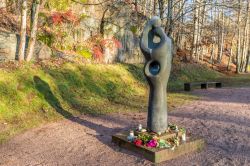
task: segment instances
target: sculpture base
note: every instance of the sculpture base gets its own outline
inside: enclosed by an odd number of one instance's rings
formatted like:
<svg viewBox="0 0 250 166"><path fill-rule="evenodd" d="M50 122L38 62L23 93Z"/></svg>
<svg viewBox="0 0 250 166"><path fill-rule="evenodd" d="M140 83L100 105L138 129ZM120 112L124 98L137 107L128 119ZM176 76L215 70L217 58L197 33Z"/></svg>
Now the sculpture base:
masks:
<svg viewBox="0 0 250 166"><path fill-rule="evenodd" d="M180 146L170 149L172 148L162 148L164 149L156 148L149 148L145 146L137 146L133 143L132 143L127 140L128 132L123 132L112 136L112 142L123 148L133 151L142 155L148 160L155 163L159 163L168 160L172 159L191 152L197 151L201 151L205 145L205 141L203 139L199 138L191 137L187 137L187 140L184 142L180 142ZM177 135L172 133L173 134L166 134L162 137L167 138Z"/></svg>

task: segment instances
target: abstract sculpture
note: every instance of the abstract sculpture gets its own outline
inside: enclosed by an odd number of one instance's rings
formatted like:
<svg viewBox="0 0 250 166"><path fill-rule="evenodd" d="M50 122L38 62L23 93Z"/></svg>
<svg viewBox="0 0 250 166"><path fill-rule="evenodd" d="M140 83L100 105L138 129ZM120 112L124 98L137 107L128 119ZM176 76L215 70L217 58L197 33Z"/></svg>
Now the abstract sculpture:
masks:
<svg viewBox="0 0 250 166"><path fill-rule="evenodd" d="M166 91L166 89L170 73L172 60L172 42L170 38L166 35L161 27L161 21L159 17L153 17L146 25L143 31L140 44L141 50L145 57L146 63L145 62L144 73L145 75L150 87L149 102L148 109L147 130L158 133L162 133L166 131L168 127L167 114ZM154 42L157 38L161 40L158 42Z"/></svg>

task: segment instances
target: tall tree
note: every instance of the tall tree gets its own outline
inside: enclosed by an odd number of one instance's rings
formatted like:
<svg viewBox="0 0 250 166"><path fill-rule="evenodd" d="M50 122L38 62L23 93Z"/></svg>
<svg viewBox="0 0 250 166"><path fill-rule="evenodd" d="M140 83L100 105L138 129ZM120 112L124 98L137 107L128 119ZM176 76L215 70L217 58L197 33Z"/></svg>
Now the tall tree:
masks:
<svg viewBox="0 0 250 166"><path fill-rule="evenodd" d="M240 25L241 11L241 0L238 0L238 5L239 5L238 9L237 22L237 45L236 60L236 73L239 73L240 71L240 61L241 45L241 29Z"/></svg>
<svg viewBox="0 0 250 166"><path fill-rule="evenodd" d="M199 35L199 8L200 0L195 0L194 9L194 14L193 18L194 24L193 29L194 27L193 32L193 36L192 49L191 53L192 51L191 55L192 53L192 58L195 58L197 55L197 43Z"/></svg>
<svg viewBox="0 0 250 166"><path fill-rule="evenodd" d="M164 8L164 0L158 0L159 11L159 15L161 19L162 20L163 20Z"/></svg>
<svg viewBox="0 0 250 166"><path fill-rule="evenodd" d="M36 40L37 29L38 19L40 3L40 0L33 0L31 12L31 34L28 46L27 53L26 61L30 61L34 52L34 48Z"/></svg>
<svg viewBox="0 0 250 166"><path fill-rule="evenodd" d="M157 12L156 8L157 10L157 0L153 0L153 15L156 15L157 14L156 10Z"/></svg>
<svg viewBox="0 0 250 166"><path fill-rule="evenodd" d="M207 1L203 0L201 4L202 5L200 9L199 16L200 14L199 19L199 35L197 41L198 44L197 49L198 54L197 56L198 62L200 59L200 55L201 57L202 62L203 60L203 49L202 42L203 30L203 26L205 25L203 25L205 21L206 9L206 2Z"/></svg>
<svg viewBox="0 0 250 166"><path fill-rule="evenodd" d="M171 37L172 36L173 28L173 0L168 0L168 7L167 20L167 24L165 30L167 34L167 35Z"/></svg>
<svg viewBox="0 0 250 166"><path fill-rule="evenodd" d="M249 12L250 4L248 0L247 4L247 7L245 17L246 18L245 21L244 29L243 46L242 53L241 68L242 72L246 72L246 69L248 69L248 60L249 52L248 54L249 46L249 27L250 23L249 25L250 20L249 22L250 16Z"/></svg>
<svg viewBox="0 0 250 166"><path fill-rule="evenodd" d="M21 23L20 36L20 40L18 52L18 57L19 61L23 61L24 59L25 53L26 37L26 30L27 14L27 0L22 0L21 16Z"/></svg>
<svg viewBox="0 0 250 166"><path fill-rule="evenodd" d="M217 27L219 28L218 30L219 34L218 32L218 53L217 60L220 64L222 59L223 54L224 42L224 25L225 27L224 20L224 9L222 8L220 12L219 10L219 18L218 22L222 25ZM223 0L223 2L224 4L224 0Z"/></svg>

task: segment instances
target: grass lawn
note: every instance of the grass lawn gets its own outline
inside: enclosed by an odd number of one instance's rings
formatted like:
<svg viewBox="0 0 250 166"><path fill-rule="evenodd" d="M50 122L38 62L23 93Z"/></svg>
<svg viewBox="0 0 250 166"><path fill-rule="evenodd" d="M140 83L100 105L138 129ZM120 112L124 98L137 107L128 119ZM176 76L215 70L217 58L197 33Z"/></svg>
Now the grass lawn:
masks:
<svg viewBox="0 0 250 166"><path fill-rule="evenodd" d="M17 134L31 128L50 122L56 121L85 113L88 114L105 114L115 112L138 111L147 111L148 87L143 75L143 65L137 65L115 64L111 65L93 64L78 64L66 62L59 62L47 64L25 64L21 66L9 67L0 69L0 144ZM177 106L199 98L180 91L183 87L183 83L189 81L195 81L219 79L227 80L230 85L248 84L250 80L250 77L246 75L242 76L229 77L209 69L196 65L184 65L174 69L171 75L168 87L168 103L169 111L171 111Z"/></svg>
<svg viewBox="0 0 250 166"><path fill-rule="evenodd" d="M68 118L79 115L83 113L92 114L103 114L115 112L136 111L147 111L148 88L142 71L143 65L130 65L116 64L112 65L92 64L80 64L68 63L54 64L53 63L44 65L27 64L17 67L9 67L0 69L0 143L17 134L27 129L32 128L45 123L59 120L64 118ZM191 99L198 99L187 94L175 93L169 93L168 97L169 109L176 105L181 104Z"/></svg>

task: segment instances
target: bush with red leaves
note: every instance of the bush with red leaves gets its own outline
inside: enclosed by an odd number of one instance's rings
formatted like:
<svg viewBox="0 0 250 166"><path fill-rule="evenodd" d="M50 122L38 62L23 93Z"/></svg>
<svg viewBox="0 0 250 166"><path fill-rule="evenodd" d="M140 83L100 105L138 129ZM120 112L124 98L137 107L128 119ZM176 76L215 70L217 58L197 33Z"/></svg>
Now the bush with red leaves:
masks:
<svg viewBox="0 0 250 166"><path fill-rule="evenodd" d="M104 46L102 47L107 46L111 44L114 44L116 48L122 48L122 43L121 45L120 41L113 37L112 39L103 39L101 42L101 46Z"/></svg>
<svg viewBox="0 0 250 166"><path fill-rule="evenodd" d="M54 12L51 17L52 19L53 24L57 25L61 25L60 24L69 22L73 23L77 23L79 19L78 18L72 11L73 10L69 10L65 12Z"/></svg>
<svg viewBox="0 0 250 166"><path fill-rule="evenodd" d="M58 25L58 24L62 24L63 22L63 16L62 18L61 13L57 12L56 12L54 13L53 13L51 17L52 19L53 24Z"/></svg>
<svg viewBox="0 0 250 166"><path fill-rule="evenodd" d="M92 50L93 52L93 56L95 60L102 60L104 53L103 55L103 50L98 46L94 46Z"/></svg>
<svg viewBox="0 0 250 166"><path fill-rule="evenodd" d="M122 45L120 41L113 37L112 39L103 39L101 40L99 45L95 45L92 49L94 59L97 60L102 60L104 55L103 50L102 48L107 47L111 47L115 46L113 47L120 49L118 48L122 48Z"/></svg>
<svg viewBox="0 0 250 166"><path fill-rule="evenodd" d="M64 15L62 15L64 19L70 22L73 22L74 23L78 21L78 19L76 15L71 11L73 10L69 10L66 12L62 14Z"/></svg>

